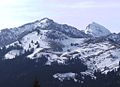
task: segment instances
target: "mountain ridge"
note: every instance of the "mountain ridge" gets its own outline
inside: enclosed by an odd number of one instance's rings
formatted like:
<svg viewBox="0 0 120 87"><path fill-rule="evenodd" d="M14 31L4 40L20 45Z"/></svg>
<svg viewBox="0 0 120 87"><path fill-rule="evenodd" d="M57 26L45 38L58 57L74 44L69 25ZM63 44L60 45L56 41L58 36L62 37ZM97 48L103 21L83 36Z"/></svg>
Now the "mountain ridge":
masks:
<svg viewBox="0 0 120 87"><path fill-rule="evenodd" d="M37 20L37 21L25 24L17 28L15 28L5 29L1 30L0 35L0 40L1 38L0 43L1 41L0 46L2 46L7 45L14 41L18 40L18 39L27 34L30 32L34 31L36 28L42 29L46 28L44 29L51 29L55 30L56 28L56 30L64 33L64 34L68 34L68 36L73 37L85 37L83 36L87 37L89 35L87 35L83 32L71 26L69 26L65 24L60 24L56 23L52 20L47 18L42 18L44 19L39 20L41 21ZM43 23L43 21L45 21L46 19L46 22ZM46 24L49 24L50 22L50 26ZM5 34L7 35L9 36L5 36ZM7 39L7 43L6 41ZM47 22L49 23L46 23Z"/></svg>
<svg viewBox="0 0 120 87"><path fill-rule="evenodd" d="M46 55L48 52L50 58L47 64L51 65L50 64L55 61L60 62L66 62L63 60L65 60L68 58L63 56L65 56L71 54L71 52L78 52L75 55L79 55L78 54L82 55L83 59L84 57L86 58L82 61L86 64L87 60L85 59L89 58L92 59L92 57L99 57L99 55L105 53L102 51L104 51L109 55L111 55L107 53L108 50L112 50L115 48L119 49L119 45L120 39L118 39L120 36L119 34L113 34L109 33L109 35L105 35L107 34L98 37L94 36L92 36L89 34L85 34L84 32L77 29L73 27L69 26L65 24L59 24L50 19L46 18L41 19L41 20L26 24L17 28L16 27L15 33L18 32L18 37L16 34L14 38L19 37L11 44L6 45L9 46L19 46L23 48L22 53L24 53L24 50L29 50L34 49L33 53L29 55L27 55L28 57L33 59L38 57L43 54L42 53ZM18 55L21 51L14 49L16 50L10 51L5 55L5 59L12 59L16 56L14 55ZM94 29L99 27L99 31L100 29L104 31L104 27L94 22L92 23L93 29ZM96 66L92 65L91 65L90 69L94 68L97 69ZM56 52L62 54L60 57L56 55ZM74 54L70 56L72 57L73 56L76 58L74 55ZM90 49L90 46L94 47ZM98 53L96 54L95 54L97 51L98 49ZM82 50L83 52L83 54L81 54ZM84 54L87 53L86 56ZM98 61L101 61L102 57L101 59ZM91 26L91 23L90 25L87 26ZM8 30L11 32L13 31ZM53 53L55 53L54 54L50 54ZM53 59L52 57L54 55ZM82 58L79 56L78 56L78 57ZM5 32L7 31L6 29ZM107 44L108 46L105 45ZM91 54L88 53L90 52ZM89 63L88 66L89 68ZM67 55L66 53L67 51ZM95 59L94 61L96 61ZM105 29L106 31L106 28ZM21 31L22 30L24 31ZM104 47L106 48L103 48ZM110 48L112 49L109 49ZM37 57L34 57L35 56ZM92 61L91 62L92 64Z"/></svg>
<svg viewBox="0 0 120 87"><path fill-rule="evenodd" d="M120 37L120 33L116 34L117 33L111 33L108 35L104 35L97 37L93 35L89 34L85 34L85 31L78 30L78 29L65 24L59 24L50 19L45 18L34 22L23 25L17 28L9 29L2 30L0 34L0 68L2 70L0 76L3 79L0 79L0 84L2 84L6 82L10 84L14 84L14 82L19 83L20 80L23 83L32 78L36 75L42 77L42 83L46 84L45 82L49 83L50 87L54 87L55 86L51 86L51 84L55 82L59 82L62 84L67 81L71 81L75 83L72 85L80 84L84 84L87 80L85 81L86 77L93 79L91 80L96 80L99 76L95 76L97 71L100 76L100 73L104 75L112 71L114 71L120 67ZM102 25L97 24L97 28L98 27ZM12 82L11 79L15 79ZM10 78L10 81L7 79ZM9 87L7 86L2 86L5 87ZM95 25L96 27L96 23L94 23ZM2 47L1 45L2 43L3 45ZM17 86L13 86L11 87L15 87ZM64 86L67 87L69 86ZM78 87L80 86L75 86Z"/></svg>

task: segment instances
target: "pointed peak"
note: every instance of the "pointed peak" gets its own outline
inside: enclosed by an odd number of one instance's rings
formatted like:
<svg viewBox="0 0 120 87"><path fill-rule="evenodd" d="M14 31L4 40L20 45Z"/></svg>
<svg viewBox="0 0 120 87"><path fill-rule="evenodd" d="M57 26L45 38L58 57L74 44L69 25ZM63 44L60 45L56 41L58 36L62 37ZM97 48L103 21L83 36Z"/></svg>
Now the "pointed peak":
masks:
<svg viewBox="0 0 120 87"><path fill-rule="evenodd" d="M46 17L40 20L35 21L35 23L34 23L36 27L38 27L45 28L54 23L55 23L53 20Z"/></svg>
<svg viewBox="0 0 120 87"><path fill-rule="evenodd" d="M53 20L46 17L42 19L39 21L45 23L49 22L53 22Z"/></svg>

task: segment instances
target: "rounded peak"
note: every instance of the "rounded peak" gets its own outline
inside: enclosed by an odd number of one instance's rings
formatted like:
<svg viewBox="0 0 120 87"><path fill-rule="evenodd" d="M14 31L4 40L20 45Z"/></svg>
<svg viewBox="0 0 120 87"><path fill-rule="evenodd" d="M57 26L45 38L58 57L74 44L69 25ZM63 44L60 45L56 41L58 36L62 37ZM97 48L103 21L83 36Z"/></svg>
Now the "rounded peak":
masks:
<svg viewBox="0 0 120 87"><path fill-rule="evenodd" d="M93 21L91 24L99 24L97 23Z"/></svg>
<svg viewBox="0 0 120 87"><path fill-rule="evenodd" d="M101 25L95 22L93 22L87 26L85 30L85 33L88 34L89 34L95 37L99 37L109 35L111 33L108 29Z"/></svg>
<svg viewBox="0 0 120 87"><path fill-rule="evenodd" d="M92 24L98 24L98 23L93 21Z"/></svg>
<svg viewBox="0 0 120 87"><path fill-rule="evenodd" d="M105 28L105 27L96 22L93 22L88 25L95 26L101 26Z"/></svg>

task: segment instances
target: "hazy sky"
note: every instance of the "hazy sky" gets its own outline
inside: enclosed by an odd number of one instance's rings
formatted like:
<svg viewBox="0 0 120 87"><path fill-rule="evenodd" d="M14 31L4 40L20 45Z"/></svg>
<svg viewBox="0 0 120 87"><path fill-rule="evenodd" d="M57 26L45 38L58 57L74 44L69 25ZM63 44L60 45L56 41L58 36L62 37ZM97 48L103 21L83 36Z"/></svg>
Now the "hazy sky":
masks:
<svg viewBox="0 0 120 87"><path fill-rule="evenodd" d="M85 29L86 26L93 21L105 26L107 28L111 31L114 32L120 32L120 0L0 0L0 29L5 28L15 27L19 26L28 22L32 22L33 21L42 19L42 18L46 17L50 18L59 23L65 23L76 27L79 29Z"/></svg>

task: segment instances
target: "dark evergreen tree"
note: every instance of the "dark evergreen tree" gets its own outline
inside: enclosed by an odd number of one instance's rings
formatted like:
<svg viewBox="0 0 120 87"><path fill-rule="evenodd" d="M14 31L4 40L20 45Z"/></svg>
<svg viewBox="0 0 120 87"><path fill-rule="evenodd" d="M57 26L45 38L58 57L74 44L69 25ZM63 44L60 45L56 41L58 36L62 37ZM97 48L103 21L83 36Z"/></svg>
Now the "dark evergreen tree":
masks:
<svg viewBox="0 0 120 87"><path fill-rule="evenodd" d="M40 87L40 84L38 80L36 79L34 83L33 87Z"/></svg>

